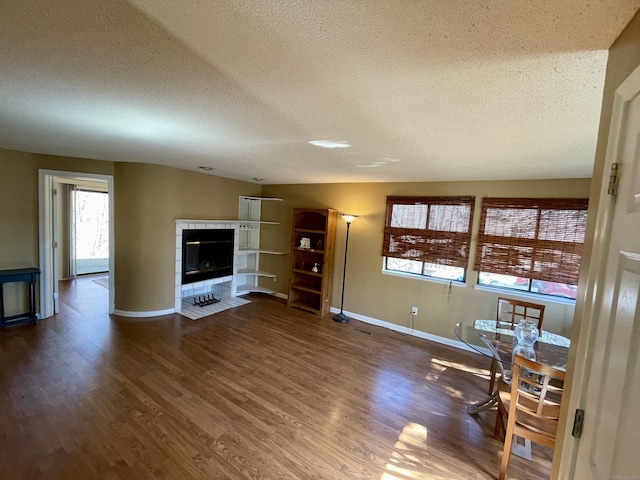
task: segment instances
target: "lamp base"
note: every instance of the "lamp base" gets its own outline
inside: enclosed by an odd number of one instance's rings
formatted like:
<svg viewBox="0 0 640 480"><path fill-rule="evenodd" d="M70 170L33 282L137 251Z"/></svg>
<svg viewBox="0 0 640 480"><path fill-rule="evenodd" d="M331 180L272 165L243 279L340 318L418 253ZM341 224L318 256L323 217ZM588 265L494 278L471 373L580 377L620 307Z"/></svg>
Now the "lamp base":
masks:
<svg viewBox="0 0 640 480"><path fill-rule="evenodd" d="M339 314L336 314L333 318L334 321L342 323L346 323L350 321L349 317L347 317L344 313L340 312Z"/></svg>

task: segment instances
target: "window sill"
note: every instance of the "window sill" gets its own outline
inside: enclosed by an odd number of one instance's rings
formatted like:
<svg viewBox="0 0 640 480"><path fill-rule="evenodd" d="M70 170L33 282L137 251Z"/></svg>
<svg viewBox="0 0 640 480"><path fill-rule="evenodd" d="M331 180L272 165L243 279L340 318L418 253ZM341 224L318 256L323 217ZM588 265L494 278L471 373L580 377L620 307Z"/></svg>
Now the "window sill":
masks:
<svg viewBox="0 0 640 480"><path fill-rule="evenodd" d="M477 290L498 293L522 298L528 300L535 300L539 302L552 303L575 306L575 300L567 298L556 296L540 294L529 292L521 291L514 289L495 287L475 284L473 288Z"/></svg>
<svg viewBox="0 0 640 480"><path fill-rule="evenodd" d="M382 273L384 275L388 275L417 280L430 282L443 284L447 285L451 284L452 286L466 288L467 284L464 282L455 280L451 280L440 278L401 272L385 270L383 268Z"/></svg>

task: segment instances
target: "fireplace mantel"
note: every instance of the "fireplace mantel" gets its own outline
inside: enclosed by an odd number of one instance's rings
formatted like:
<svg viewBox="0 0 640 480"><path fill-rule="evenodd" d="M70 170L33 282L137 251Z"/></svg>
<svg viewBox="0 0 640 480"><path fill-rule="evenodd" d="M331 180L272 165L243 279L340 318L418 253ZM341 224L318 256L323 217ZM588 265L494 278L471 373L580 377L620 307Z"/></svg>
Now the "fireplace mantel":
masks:
<svg viewBox="0 0 640 480"><path fill-rule="evenodd" d="M264 248L260 244L260 232L262 226L279 225L279 222L266 221L261 218L261 206L263 201L283 201L279 198L266 197L240 196L238 219L175 219L176 227L175 311L180 312L184 299L214 291L237 302L248 302L240 298L244 294L254 292L266 293L281 296L276 290L264 287L258 284L258 278L268 277L276 280L277 274L264 271L259 268L259 255L283 255L288 252ZM205 280L184 285L182 283L182 250L183 230L195 230L199 229L234 229L233 275Z"/></svg>
<svg viewBox="0 0 640 480"><path fill-rule="evenodd" d="M222 223L227 224L238 224L241 222L238 220L226 220L204 219L175 219L176 224L218 224ZM186 229L188 227L182 227Z"/></svg>

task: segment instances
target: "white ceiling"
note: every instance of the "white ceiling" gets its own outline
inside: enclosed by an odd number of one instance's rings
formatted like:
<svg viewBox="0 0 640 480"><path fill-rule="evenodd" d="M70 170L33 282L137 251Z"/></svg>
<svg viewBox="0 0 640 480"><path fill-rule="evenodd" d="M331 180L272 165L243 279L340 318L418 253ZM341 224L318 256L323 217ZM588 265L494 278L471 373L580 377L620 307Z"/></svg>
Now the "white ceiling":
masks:
<svg viewBox="0 0 640 480"><path fill-rule="evenodd" d="M153 163L194 170L208 165L214 175L250 181L256 176L266 183L386 182L589 177L592 169L608 49L640 6L640 0L578 1L418 0L199 0L1 0L0 5L0 148L105 160ZM347 141L351 148L322 149L309 144L310 140Z"/></svg>

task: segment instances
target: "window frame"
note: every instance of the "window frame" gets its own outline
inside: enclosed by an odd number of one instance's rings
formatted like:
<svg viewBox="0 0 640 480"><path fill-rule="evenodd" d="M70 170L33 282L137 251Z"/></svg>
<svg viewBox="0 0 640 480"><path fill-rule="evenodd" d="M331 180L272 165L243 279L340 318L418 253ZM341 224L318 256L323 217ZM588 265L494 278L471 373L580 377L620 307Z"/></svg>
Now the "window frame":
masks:
<svg viewBox="0 0 640 480"><path fill-rule="evenodd" d="M478 272L477 282L474 286L476 289L490 291L503 292L515 296L519 296L527 298L541 299L552 302L566 304L575 304L576 298L565 295L551 293L547 293L533 290L535 280L519 277L527 281L526 289L502 284L493 284L481 282L480 278L483 273L489 273L487 272ZM569 287L574 285L568 284L557 284Z"/></svg>
<svg viewBox="0 0 640 480"><path fill-rule="evenodd" d="M482 199L480 221L478 229L474 270L479 273L491 273L544 281L577 286L586 230L588 199L526 198L500 198L486 197ZM535 227L519 220L517 213L520 210L534 210L536 217L532 220ZM496 220L512 214L511 222ZM498 224L503 228L501 235L498 231ZM565 240L554 238L559 236L561 232ZM515 236L504 231L516 231Z"/></svg>
<svg viewBox="0 0 640 480"><path fill-rule="evenodd" d="M442 276L424 274L426 262L417 261L422 263L421 269L421 273L416 273L411 271L394 269L388 267L388 260L395 257L387 257L383 256L382 269L382 273L390 274L423 280L433 280L446 283L452 283L465 286L467 278L467 268L457 267L462 269L462 279L453 279Z"/></svg>
<svg viewBox="0 0 640 480"><path fill-rule="evenodd" d="M475 196L410 196L388 196L387 200L382 252L383 260L383 272L415 278L430 279L447 282L465 283L468 273L475 202ZM413 216L414 223L419 217L420 223L424 223L424 227L393 226L397 220L394 216L394 206L424 206L426 210L424 218L420 216ZM463 280L454 280L438 276L424 274L425 263L462 268ZM390 269L386 268L388 258L395 258L421 262L421 273ZM454 213L446 215L447 211L436 208L444 206L463 207L468 208L468 216L461 217ZM449 229L443 229L441 223L449 221ZM439 224L434 227L433 223Z"/></svg>

